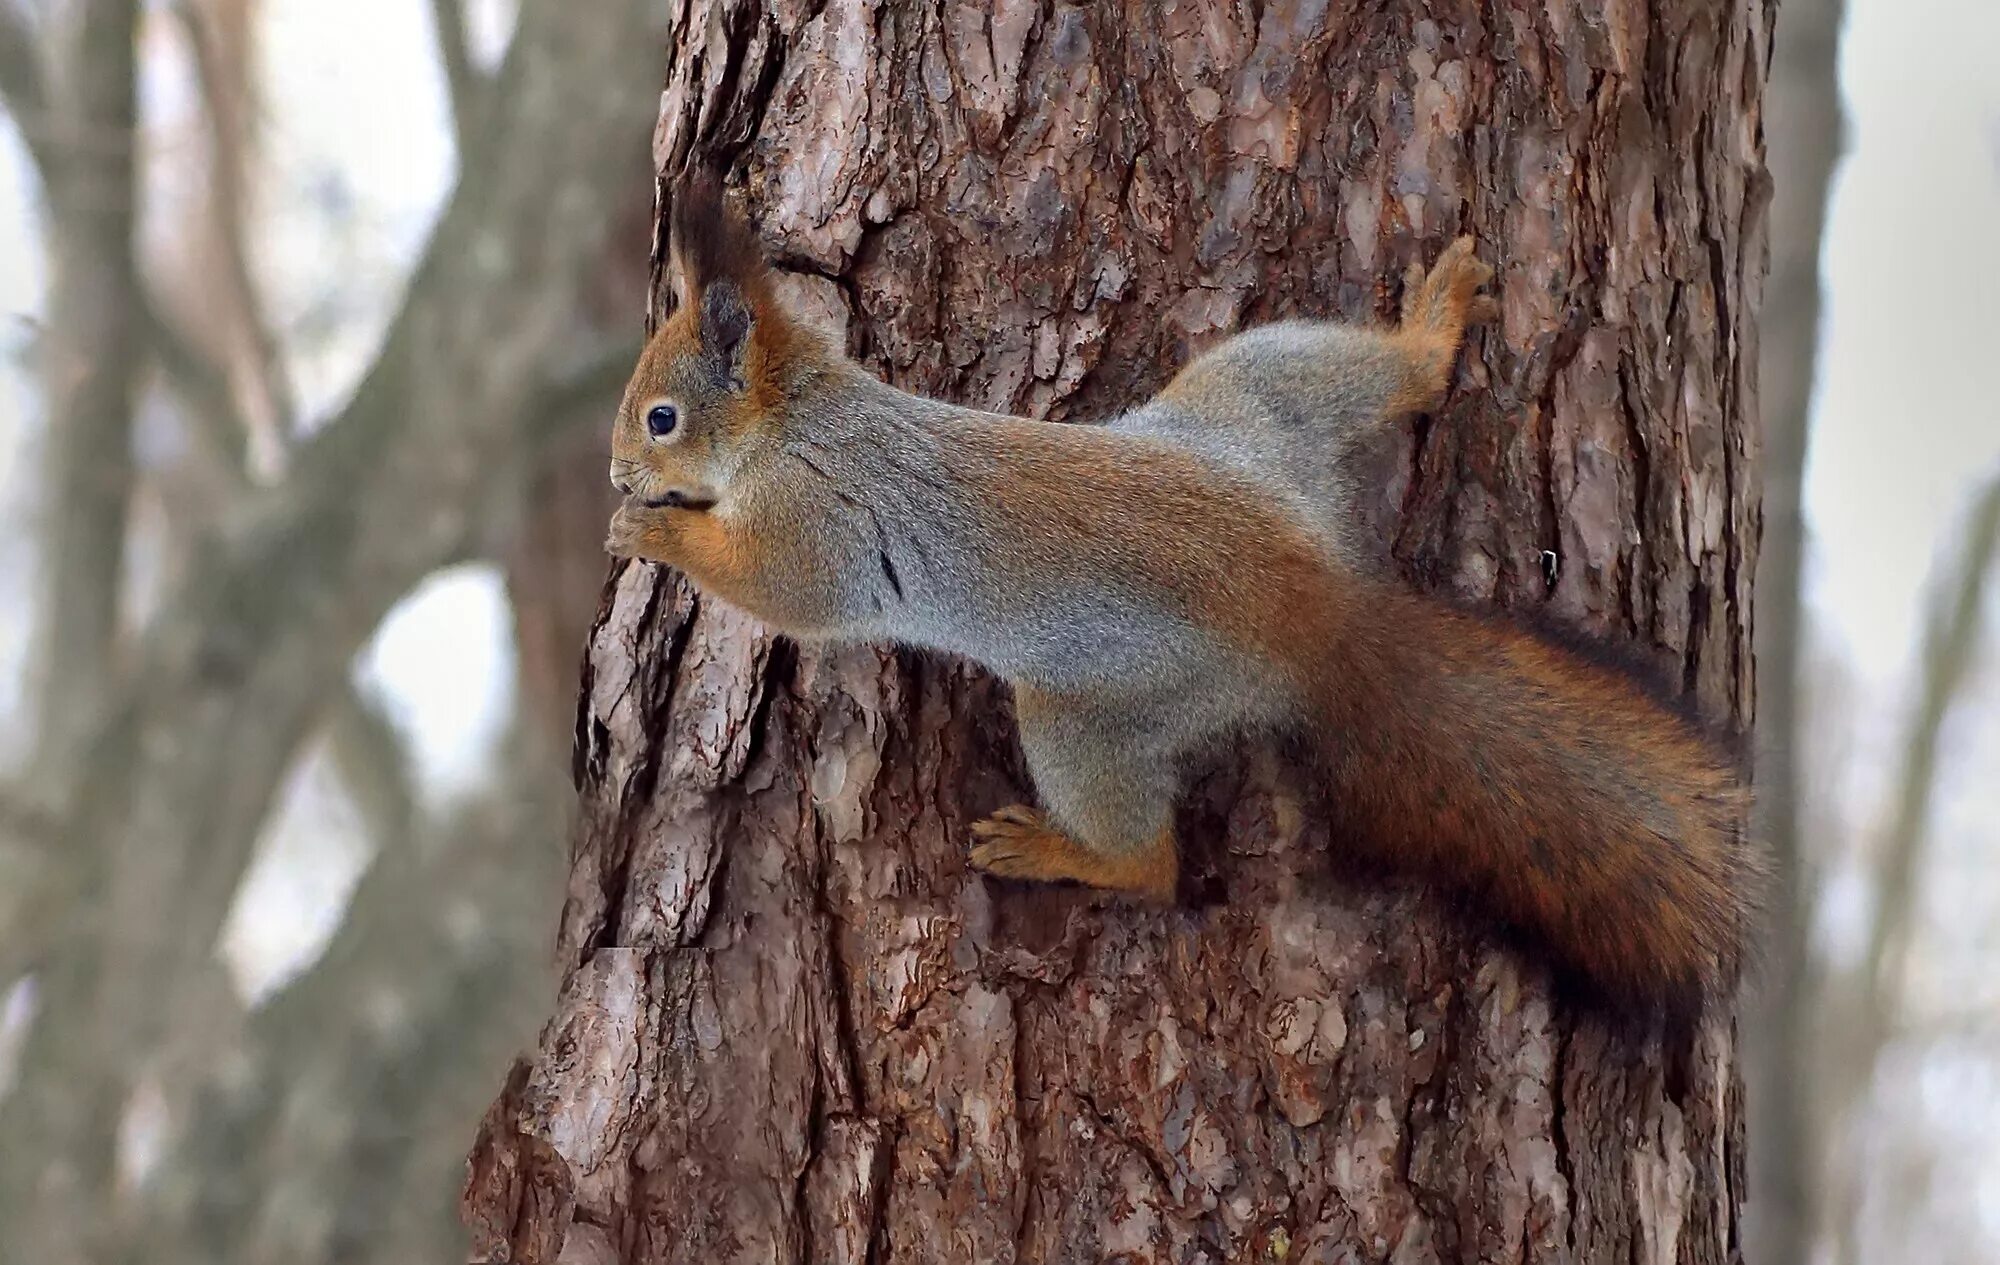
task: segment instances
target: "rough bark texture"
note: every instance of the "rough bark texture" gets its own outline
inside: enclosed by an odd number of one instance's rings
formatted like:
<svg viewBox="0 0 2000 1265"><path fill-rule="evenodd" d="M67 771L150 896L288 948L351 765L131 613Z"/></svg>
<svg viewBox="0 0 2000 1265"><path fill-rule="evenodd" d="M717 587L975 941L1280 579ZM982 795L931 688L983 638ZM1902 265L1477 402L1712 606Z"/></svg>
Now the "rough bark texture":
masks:
<svg viewBox="0 0 2000 1265"><path fill-rule="evenodd" d="M649 565L617 570L592 631L576 734L581 817L557 951L565 983L540 1047L488 1113L465 1192L475 1259L519 1261L1724 1261L1736 1258L1743 1173L1741 1098L1729 1017L1678 1040L1620 1031L1551 999L1543 971L1416 889L1328 873L1338 842L1303 809L1297 772L1253 745L1200 778L1183 813L1191 874L1175 911L1134 910L1083 892L998 885L965 869L966 825L1024 790L1004 691L967 666L884 648L798 649ZM1386 316L1403 266L1469 230L1500 269L1502 323L1472 340L1449 403L1389 443L1378 515L1392 566L1423 587L1553 616L1652 653L1717 719L1746 723L1753 689L1748 623L1757 531L1754 329L1764 257L1761 99L1773 13L1759 0L1358 7L1286 0L1102 6L696 3L677 26L655 152L663 176L697 159L728 159L803 300L846 329L852 350L902 386L990 408L1087 421L1138 400L1195 350L1240 324L1292 313Z"/></svg>

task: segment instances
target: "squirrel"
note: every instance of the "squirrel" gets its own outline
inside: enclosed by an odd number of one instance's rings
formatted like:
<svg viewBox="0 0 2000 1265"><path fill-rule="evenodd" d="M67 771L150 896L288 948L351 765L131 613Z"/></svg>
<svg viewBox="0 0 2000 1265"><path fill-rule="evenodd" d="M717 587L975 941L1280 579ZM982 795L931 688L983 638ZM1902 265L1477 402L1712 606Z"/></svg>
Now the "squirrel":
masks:
<svg viewBox="0 0 2000 1265"><path fill-rule="evenodd" d="M1736 982L1760 867L1739 830L1747 794L1734 763L1705 732L1623 672L1496 617L1469 613L1375 575L1350 525L1356 494L1343 457L1374 429L1443 400L1466 327L1496 311L1470 237L1456 239L1429 270L1411 265L1395 329L1293 319L1240 332L1192 361L1153 399L1107 424L1061 424L987 413L905 393L879 380L782 305L768 259L711 174L691 177L672 194L669 243L682 301L649 339L615 417L611 481L626 497L610 522L608 552L675 566L696 586L800 640L888 641L961 655L1011 684L1023 751L1043 807L1009 806L972 826L971 866L1003 878L1075 882L1165 902L1177 893L1174 806L1190 759L1247 730L1303 732L1315 751L1341 826L1373 855L1468 897L1550 949L1560 974L1624 1009L1695 1011Z"/></svg>

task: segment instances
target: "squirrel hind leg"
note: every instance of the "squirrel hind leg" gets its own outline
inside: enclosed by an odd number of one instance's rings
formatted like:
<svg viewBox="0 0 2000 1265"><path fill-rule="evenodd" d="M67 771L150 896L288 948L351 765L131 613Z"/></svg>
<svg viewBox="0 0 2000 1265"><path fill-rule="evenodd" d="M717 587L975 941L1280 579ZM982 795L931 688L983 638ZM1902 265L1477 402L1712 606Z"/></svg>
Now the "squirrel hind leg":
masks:
<svg viewBox="0 0 2000 1265"><path fill-rule="evenodd" d="M1401 332L1442 334L1456 341L1466 325L1488 320L1497 315L1497 305L1492 297L1478 292L1494 275L1494 269L1474 254L1475 245L1471 236L1461 236L1449 244L1429 270L1414 262L1406 272L1401 315Z"/></svg>
<svg viewBox="0 0 2000 1265"><path fill-rule="evenodd" d="M1394 413L1428 410L1443 398L1449 383L1451 369L1468 325L1491 320L1499 313L1496 299L1479 291L1495 275L1491 266L1475 257L1473 238L1464 235L1449 245L1428 271L1414 262L1406 272L1400 324L1392 339L1405 356L1404 381L1389 402Z"/></svg>
<svg viewBox="0 0 2000 1265"><path fill-rule="evenodd" d="M974 865L996 875L1049 881L1066 879L1165 901L1173 897L1179 872L1171 817L1178 778L1173 726L1156 714L1125 701L1106 703L1088 694L1055 694L1016 682L1014 698L1022 748L1046 814L1017 805L975 825Z"/></svg>
<svg viewBox="0 0 2000 1265"><path fill-rule="evenodd" d="M1013 805L975 824L972 829L978 841L969 854L972 866L995 876L1048 882L1070 880L1097 888L1133 894L1153 901L1168 902L1174 897L1178 878L1177 851L1170 827L1138 850L1094 851L1052 826L1041 813L1024 805Z"/></svg>

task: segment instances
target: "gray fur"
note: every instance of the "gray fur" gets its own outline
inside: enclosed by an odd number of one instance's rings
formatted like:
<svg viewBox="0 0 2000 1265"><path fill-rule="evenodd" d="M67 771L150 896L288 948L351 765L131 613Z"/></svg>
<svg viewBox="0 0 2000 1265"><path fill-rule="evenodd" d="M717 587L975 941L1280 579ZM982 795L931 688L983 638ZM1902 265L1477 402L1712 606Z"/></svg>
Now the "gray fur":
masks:
<svg viewBox="0 0 2000 1265"><path fill-rule="evenodd" d="M1310 524L1349 567L1368 566L1368 551L1343 513L1360 498L1355 466L1372 434L1395 416L1385 407L1402 375L1404 358L1383 330L1314 321L1283 321L1246 331L1223 342L1192 363L1178 380L1192 387L1157 398L1111 423L1113 429L1166 438L1244 475L1282 500L1296 520Z"/></svg>
<svg viewBox="0 0 2000 1265"><path fill-rule="evenodd" d="M1133 562L1134 539L1164 515L1209 512L1210 507L1102 504L1081 523L1044 523L1001 500L1029 478L1043 482L1088 479L1088 472L1049 462L1041 448L1044 424L984 414L897 391L850 364L836 363L802 397L809 402L745 450L714 512L755 522L779 574L814 577L783 594L783 611L756 611L795 636L839 640L889 640L968 657L1001 674L1021 691L1021 741L1045 806L1057 826L1101 852L1142 848L1164 830L1188 758L1230 734L1286 720L1296 702L1268 664L1182 612L1200 594L1174 594ZM1344 461L1382 414L1398 372L1394 349L1376 332L1289 321L1238 335L1194 363L1175 390L1103 428L1060 427L1064 444L1094 443L1093 458L1138 461L1168 445L1196 459L1219 512L1282 513L1322 543L1333 567L1356 550L1337 514L1354 497ZM1036 441L1010 450L995 435Z"/></svg>

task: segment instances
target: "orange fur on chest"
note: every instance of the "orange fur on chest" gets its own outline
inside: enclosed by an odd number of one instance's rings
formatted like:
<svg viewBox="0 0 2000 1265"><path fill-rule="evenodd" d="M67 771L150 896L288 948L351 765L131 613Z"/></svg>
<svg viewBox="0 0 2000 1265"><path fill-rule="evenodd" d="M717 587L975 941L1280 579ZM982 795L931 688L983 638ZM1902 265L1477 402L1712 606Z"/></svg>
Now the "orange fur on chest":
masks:
<svg viewBox="0 0 2000 1265"><path fill-rule="evenodd" d="M698 588L756 613L768 584L768 562L753 533L731 529L735 526L715 511L666 510L664 523L645 532L642 555L670 564L685 572Z"/></svg>

